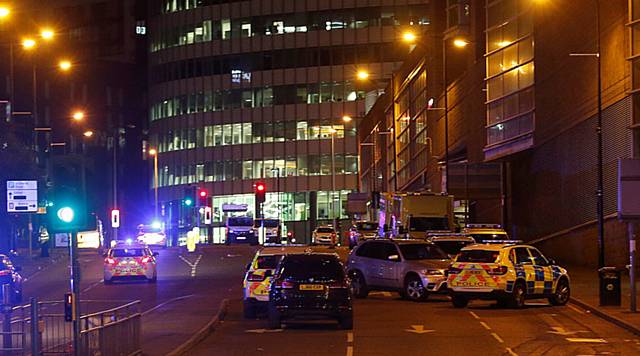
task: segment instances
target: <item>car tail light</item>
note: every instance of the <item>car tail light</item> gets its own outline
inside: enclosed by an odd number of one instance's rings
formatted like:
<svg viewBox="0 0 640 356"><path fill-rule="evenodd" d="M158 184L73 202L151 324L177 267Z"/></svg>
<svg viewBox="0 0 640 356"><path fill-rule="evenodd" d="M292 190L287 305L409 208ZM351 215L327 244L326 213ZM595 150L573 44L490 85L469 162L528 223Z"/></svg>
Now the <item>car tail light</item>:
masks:
<svg viewBox="0 0 640 356"><path fill-rule="evenodd" d="M112 264L116 264L116 260L110 257L107 257L105 260L106 263L112 265Z"/></svg>
<svg viewBox="0 0 640 356"><path fill-rule="evenodd" d="M452 267L451 267L447 270L447 274L449 275L454 274L459 274L462 270L458 268Z"/></svg>
<svg viewBox="0 0 640 356"><path fill-rule="evenodd" d="M508 269L506 266L499 266L501 267L494 268L488 271L489 274L492 275L503 275L507 273Z"/></svg>
<svg viewBox="0 0 640 356"><path fill-rule="evenodd" d="M331 289L345 289L349 288L348 284L346 282L342 281L337 281L329 284L328 287Z"/></svg>
<svg viewBox="0 0 640 356"><path fill-rule="evenodd" d="M146 263L150 262L151 259L150 256L146 256L142 258L141 262L146 264Z"/></svg>
<svg viewBox="0 0 640 356"><path fill-rule="evenodd" d="M295 287L295 284L291 282L284 280L279 280L275 282L274 285L276 288L285 289L291 289Z"/></svg>
<svg viewBox="0 0 640 356"><path fill-rule="evenodd" d="M256 274L252 272L248 274L247 280L253 282L257 282L264 281L265 279L265 275Z"/></svg>

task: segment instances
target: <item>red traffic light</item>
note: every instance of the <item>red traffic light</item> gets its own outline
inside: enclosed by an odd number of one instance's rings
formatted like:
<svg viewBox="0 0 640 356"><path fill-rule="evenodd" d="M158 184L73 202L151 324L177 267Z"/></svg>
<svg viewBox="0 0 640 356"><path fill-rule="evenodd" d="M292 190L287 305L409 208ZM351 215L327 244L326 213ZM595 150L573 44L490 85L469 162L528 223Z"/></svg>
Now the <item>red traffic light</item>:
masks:
<svg viewBox="0 0 640 356"><path fill-rule="evenodd" d="M266 189L264 184L260 183L256 185L256 190L260 192L265 191L265 189Z"/></svg>
<svg viewBox="0 0 640 356"><path fill-rule="evenodd" d="M199 196L202 198L207 197L208 193L205 189L201 189L199 192Z"/></svg>

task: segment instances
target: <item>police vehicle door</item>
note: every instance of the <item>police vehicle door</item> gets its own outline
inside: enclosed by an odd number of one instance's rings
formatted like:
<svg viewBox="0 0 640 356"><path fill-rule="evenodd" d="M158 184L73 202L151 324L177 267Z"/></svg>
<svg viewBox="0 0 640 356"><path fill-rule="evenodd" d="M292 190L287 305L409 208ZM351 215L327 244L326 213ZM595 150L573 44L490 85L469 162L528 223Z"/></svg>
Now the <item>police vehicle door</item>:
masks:
<svg viewBox="0 0 640 356"><path fill-rule="evenodd" d="M535 248L529 248L529 251L532 257L531 258L534 270L534 275L535 279L534 284L534 294L551 294L553 286L553 272L549 262L542 254L540 251Z"/></svg>
<svg viewBox="0 0 640 356"><path fill-rule="evenodd" d="M535 270L532 262L531 257L526 247L515 247L514 249L517 275L519 277L524 277L526 282L526 286L527 294L535 294Z"/></svg>

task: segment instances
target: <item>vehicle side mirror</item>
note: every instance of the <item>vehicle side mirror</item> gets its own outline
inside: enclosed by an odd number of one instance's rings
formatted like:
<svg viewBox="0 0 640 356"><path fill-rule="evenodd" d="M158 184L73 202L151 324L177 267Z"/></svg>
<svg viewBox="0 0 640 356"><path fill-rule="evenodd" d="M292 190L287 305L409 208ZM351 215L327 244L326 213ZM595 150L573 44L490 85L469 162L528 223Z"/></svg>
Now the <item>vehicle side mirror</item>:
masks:
<svg viewBox="0 0 640 356"><path fill-rule="evenodd" d="M400 260L400 259L399 255L395 254L388 256L388 260L396 262Z"/></svg>
<svg viewBox="0 0 640 356"><path fill-rule="evenodd" d="M156 257L160 256L159 255L159 252L153 252L153 256Z"/></svg>
<svg viewBox="0 0 640 356"><path fill-rule="evenodd" d="M548 261L548 265L555 265L557 264L555 260L553 259L549 259L551 258L547 259Z"/></svg>
<svg viewBox="0 0 640 356"><path fill-rule="evenodd" d="M270 270L267 270L265 273L265 278L271 277L273 274L274 273Z"/></svg>
<svg viewBox="0 0 640 356"><path fill-rule="evenodd" d="M251 263L249 263L246 265L246 269L244 270L248 271L251 267Z"/></svg>
<svg viewBox="0 0 640 356"><path fill-rule="evenodd" d="M22 267L20 266L14 266L14 270L17 272L18 272L22 271Z"/></svg>

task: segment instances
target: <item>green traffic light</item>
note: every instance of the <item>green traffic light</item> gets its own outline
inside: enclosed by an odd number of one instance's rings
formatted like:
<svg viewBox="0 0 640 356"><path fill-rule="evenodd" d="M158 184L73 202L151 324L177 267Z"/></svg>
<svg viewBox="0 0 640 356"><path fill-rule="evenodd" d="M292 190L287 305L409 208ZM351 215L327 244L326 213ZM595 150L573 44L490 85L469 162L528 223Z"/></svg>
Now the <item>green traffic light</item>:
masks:
<svg viewBox="0 0 640 356"><path fill-rule="evenodd" d="M186 198L184 202L186 206L191 206L193 202L191 198Z"/></svg>
<svg viewBox="0 0 640 356"><path fill-rule="evenodd" d="M62 221L66 223L70 223L73 221L74 217L74 211L72 208L68 207L62 207L64 208L60 208L57 212L57 217Z"/></svg>

